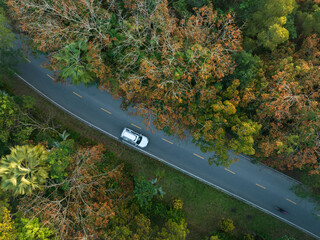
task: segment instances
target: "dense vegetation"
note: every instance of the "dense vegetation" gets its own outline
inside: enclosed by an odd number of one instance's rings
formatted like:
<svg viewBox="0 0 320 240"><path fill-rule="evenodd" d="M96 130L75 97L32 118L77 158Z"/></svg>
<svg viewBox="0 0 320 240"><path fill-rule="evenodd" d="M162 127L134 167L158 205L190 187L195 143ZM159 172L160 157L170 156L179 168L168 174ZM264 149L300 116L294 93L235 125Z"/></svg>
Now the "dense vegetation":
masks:
<svg viewBox="0 0 320 240"><path fill-rule="evenodd" d="M34 107L35 102L33 98L25 96L21 97L13 96L8 85L8 73L3 75L7 70L8 63L2 63L5 67L1 68L0 80L1 90L0 95L1 109L0 118L1 122L0 129L2 135L0 148L1 152L0 171L0 239L8 240L21 239L29 240L70 239L151 239L159 240L166 239L186 239L189 233L185 218L184 203L176 193L165 201L162 199L165 193L160 185L161 180L164 176L163 171L152 178L135 177L127 164L119 159L112 153L86 139L69 136L59 123ZM244 239L268 239L268 235L258 228L259 232L239 230L234 234L235 226L232 219L226 218L218 218L217 228L210 228L210 239L236 239L240 237ZM280 239L289 239L286 235Z"/></svg>
<svg viewBox="0 0 320 240"><path fill-rule="evenodd" d="M201 1L183 0L161 1L157 0L93 1L58 1L8 0L7 4L20 29L31 37L36 48L50 55L50 68L60 71L61 79L71 77L74 84L96 82L104 89L124 98L123 107L134 106L145 119L148 125L151 121L158 129L162 129L169 134L177 134L183 138L187 132L191 133L195 142L204 151L214 151L214 156L209 160L218 164L228 165L232 160L228 158L227 150L232 148L236 152L255 156L274 167L292 169L306 169L312 174L319 173L319 36L319 5L316 1L272 0L254 1Z"/></svg>
<svg viewBox="0 0 320 240"><path fill-rule="evenodd" d="M166 177L163 172L156 174L152 180L141 177L135 177L126 162L119 159L101 145L88 140L77 137L72 137L65 131L61 131L62 126L56 121L50 118L44 121L42 113L34 107L34 99L29 97L17 97L4 91L9 89L2 81L6 79L1 75L2 91L0 95L2 115L0 113L0 119L5 120L10 112L10 119L16 126L9 128L5 121L0 125L0 129L7 138L1 139L1 147L2 155L0 163L0 239L6 240L23 239L27 240L72 239L152 239L156 240L173 239L186 239L189 233L188 225L185 219L184 203L176 193L170 202L162 200L165 194L161 186L161 179ZM234 235L235 223L229 218L221 218L217 224L219 228L210 230L210 239L236 239L240 237L244 239L271 239L266 232L238 232ZM292 239L281 233L284 237L278 240ZM15 131L23 127L28 131ZM179 181L175 184L182 185Z"/></svg>
<svg viewBox="0 0 320 240"><path fill-rule="evenodd" d="M228 157L228 149L253 156L266 164L280 169L301 170L305 181L311 183L315 193L319 190L320 158L320 41L320 3L316 0L196 0L130 0L118 1L74 0L52 1L24 0L0 0L0 66L4 68L12 65L16 51L11 48L14 38L5 15L7 11L17 29L30 37L33 42L30 46L49 55L50 59L49 68L60 71L59 80L71 77L73 84L84 84L97 83L100 88L123 97L122 107L134 106L149 125L151 123L169 134L177 134L183 138L187 132L192 134L195 144L199 145L202 151L215 151L209 163L228 165L234 160ZM124 169L124 165L100 145L80 144L68 138L63 130L55 127L53 122L45 121L33 106L33 100L29 97L19 98L5 92L0 92L0 152L1 156L0 169L2 200L0 233L7 234L4 239L38 239L84 237L95 239L184 239L188 232L182 209L182 202L177 199L169 206L160 200L163 193L156 180L135 179ZM232 223L227 219L221 221L220 238L232 228ZM17 220L11 221L8 200ZM154 219L154 212L158 213L158 219Z"/></svg>

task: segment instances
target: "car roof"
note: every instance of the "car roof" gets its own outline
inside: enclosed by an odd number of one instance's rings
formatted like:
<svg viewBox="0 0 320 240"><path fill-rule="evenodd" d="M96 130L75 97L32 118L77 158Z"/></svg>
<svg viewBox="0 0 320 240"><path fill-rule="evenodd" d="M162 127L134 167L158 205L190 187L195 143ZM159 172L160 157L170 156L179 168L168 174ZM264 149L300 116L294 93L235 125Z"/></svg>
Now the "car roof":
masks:
<svg viewBox="0 0 320 240"><path fill-rule="evenodd" d="M137 136L130 131L129 132L127 128L125 129L127 130L123 132L123 136L133 141L135 141L135 140Z"/></svg>

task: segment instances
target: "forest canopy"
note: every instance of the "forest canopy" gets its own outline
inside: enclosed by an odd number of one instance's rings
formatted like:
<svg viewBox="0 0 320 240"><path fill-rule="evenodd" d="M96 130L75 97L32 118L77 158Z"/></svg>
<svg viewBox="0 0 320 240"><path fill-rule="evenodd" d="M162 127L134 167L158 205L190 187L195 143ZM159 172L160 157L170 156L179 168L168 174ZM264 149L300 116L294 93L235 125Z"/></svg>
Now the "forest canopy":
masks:
<svg viewBox="0 0 320 240"><path fill-rule="evenodd" d="M50 68L60 71L60 78L71 78L74 84L98 82L101 88L123 98L122 108L133 106L145 120L146 124L150 123L169 134L176 134L183 138L190 133L194 141L204 152L209 151L214 154L209 161L224 165L230 164L234 159L229 159L228 150L232 149L236 152L254 156L258 159L272 166L287 169L306 169L311 173L319 173L320 120L319 115L319 8L319 1L270 0L230 1L202 1L180 0L165 1L155 0L95 1L75 0L53 1L19 0L7 0L12 18L16 20L22 32L29 35L37 48L50 56Z"/></svg>

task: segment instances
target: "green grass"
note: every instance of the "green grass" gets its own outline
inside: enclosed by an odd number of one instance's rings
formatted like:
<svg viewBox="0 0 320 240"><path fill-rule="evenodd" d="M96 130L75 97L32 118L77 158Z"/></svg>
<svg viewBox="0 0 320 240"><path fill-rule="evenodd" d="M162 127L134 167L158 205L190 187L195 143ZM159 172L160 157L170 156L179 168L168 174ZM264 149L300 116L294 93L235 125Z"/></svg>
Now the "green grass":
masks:
<svg viewBox="0 0 320 240"><path fill-rule="evenodd" d="M155 178L157 174L164 171L164 175L159 182L165 192L164 201L169 202L178 197L183 200L186 213L186 218L190 231L188 239L202 239L213 231L218 229L219 221L223 218L229 218L233 220L236 227L234 232L238 237L240 233L261 233L269 235L273 239L286 235L299 239L307 240L312 238L298 230L252 207L217 190L173 169L122 144L87 126L80 121L73 118L38 95L18 79L8 76L8 85L16 95L28 95L36 98L36 107L48 116L52 116L65 128L69 130L78 141L92 143L96 142L102 143L106 149L114 153L117 157L126 162L128 168L132 173L136 177L142 176L148 179Z"/></svg>
<svg viewBox="0 0 320 240"><path fill-rule="evenodd" d="M165 173L159 182L165 192L165 200L170 201L178 197L182 199L184 203L184 209L187 214L187 219L190 229L190 239L199 239L204 237L217 228L221 218L231 218L234 222L236 228L235 232L239 233L243 232L252 233L265 233L269 235L273 238L284 236L286 234L289 236L295 236L296 239L311 239L301 232L274 218L248 205L221 192L216 190L209 186L159 163L140 157L133 165L134 173L139 176L144 176L148 178L154 178L156 174L164 169Z"/></svg>

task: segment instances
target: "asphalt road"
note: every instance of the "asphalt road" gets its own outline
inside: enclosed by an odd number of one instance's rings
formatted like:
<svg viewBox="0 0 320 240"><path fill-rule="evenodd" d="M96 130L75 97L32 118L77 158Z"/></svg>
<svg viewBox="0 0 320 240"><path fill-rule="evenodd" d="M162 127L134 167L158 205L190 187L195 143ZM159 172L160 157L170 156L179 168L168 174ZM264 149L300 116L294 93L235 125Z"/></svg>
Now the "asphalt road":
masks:
<svg viewBox="0 0 320 240"><path fill-rule="evenodd" d="M94 87L90 87L56 84L52 80L53 72L39 66L46 60L44 56L35 58L30 55L26 57L26 62L17 65L17 76L45 97L70 114L102 132L118 140L123 128L128 127L149 137L149 145L144 149L138 150L209 185L214 187L290 224L316 238L320 240L320 212L314 212L314 204L296 196L290 189L297 182L291 178L261 164L253 164L247 156L238 156L239 161L228 168L214 166L209 166L207 160L210 154L204 154L195 145L191 143L191 139L182 140L172 136L167 136L160 131L151 132L145 128L141 118L130 115L120 109L121 100L114 100L110 94L101 91ZM278 206L286 210L289 214L283 214L273 208Z"/></svg>

